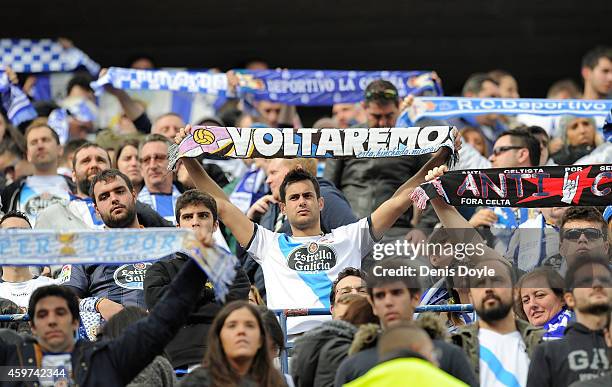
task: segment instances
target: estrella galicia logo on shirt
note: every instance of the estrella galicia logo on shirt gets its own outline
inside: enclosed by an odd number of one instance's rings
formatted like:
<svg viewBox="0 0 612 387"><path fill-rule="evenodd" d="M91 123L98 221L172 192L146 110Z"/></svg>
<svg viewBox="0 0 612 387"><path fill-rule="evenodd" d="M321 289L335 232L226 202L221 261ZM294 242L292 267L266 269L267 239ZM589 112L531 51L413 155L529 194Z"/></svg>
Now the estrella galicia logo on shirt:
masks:
<svg viewBox="0 0 612 387"><path fill-rule="evenodd" d="M295 271L306 272L314 272L330 270L336 265L337 255L334 249L327 245L322 245L315 242L312 242L307 245L298 247L289 254L287 262L288 266Z"/></svg>
<svg viewBox="0 0 612 387"><path fill-rule="evenodd" d="M24 209L27 214L35 216L41 211L53 204L58 203L64 203L67 199L45 192L44 192L39 195L35 195L29 198L24 205Z"/></svg>
<svg viewBox="0 0 612 387"><path fill-rule="evenodd" d="M149 262L144 263L140 263L130 264L123 265L117 268L114 273L114 280L117 285L124 288L132 290L143 290L143 284L146 272L146 270L153 264Z"/></svg>

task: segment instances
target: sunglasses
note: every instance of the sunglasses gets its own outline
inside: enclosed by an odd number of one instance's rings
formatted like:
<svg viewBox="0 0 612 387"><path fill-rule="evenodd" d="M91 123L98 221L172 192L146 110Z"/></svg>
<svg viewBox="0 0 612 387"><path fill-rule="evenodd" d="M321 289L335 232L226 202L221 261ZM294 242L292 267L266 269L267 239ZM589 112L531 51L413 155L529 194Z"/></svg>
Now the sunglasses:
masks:
<svg viewBox="0 0 612 387"><path fill-rule="evenodd" d="M384 89L386 90L378 91L367 91L365 95L366 100L377 99L383 99L394 100L398 98L398 94L396 90L390 89Z"/></svg>
<svg viewBox="0 0 612 387"><path fill-rule="evenodd" d="M526 148L522 146L502 146L493 149L492 152L493 155L497 156L510 150Z"/></svg>
<svg viewBox="0 0 612 387"><path fill-rule="evenodd" d="M153 160L156 164L157 163L163 162L167 160L167 155L161 154L153 154L155 155L147 156L145 157L140 159L140 162L145 165L151 163L149 162Z"/></svg>
<svg viewBox="0 0 612 387"><path fill-rule="evenodd" d="M604 234L601 230L593 228L575 228L571 229L564 230L563 235L563 239L571 240L572 241L576 241L584 234L588 241L593 241L604 238Z"/></svg>
<svg viewBox="0 0 612 387"><path fill-rule="evenodd" d="M574 283L572 288L589 288L594 287L596 281L604 287L610 287L612 284L612 277L608 276L599 276L587 275L580 278L575 279Z"/></svg>

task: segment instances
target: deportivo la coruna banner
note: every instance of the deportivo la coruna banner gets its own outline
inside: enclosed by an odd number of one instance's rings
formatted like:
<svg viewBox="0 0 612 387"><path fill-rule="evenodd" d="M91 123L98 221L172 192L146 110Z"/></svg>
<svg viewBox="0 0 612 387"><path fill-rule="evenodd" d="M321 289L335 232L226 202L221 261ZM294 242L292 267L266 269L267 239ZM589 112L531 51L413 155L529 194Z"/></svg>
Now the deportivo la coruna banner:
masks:
<svg viewBox="0 0 612 387"><path fill-rule="evenodd" d="M236 74L239 80L239 94L252 94L256 100L267 100L291 105L310 106L327 106L339 103L355 103L364 100L364 92L369 83L375 80L382 79L389 81L397 88L400 98L409 94L418 95L441 96L443 92L441 86L434 78L432 72L426 71L356 71L326 70L236 70Z"/></svg>
<svg viewBox="0 0 612 387"><path fill-rule="evenodd" d="M441 196L449 205L470 207L485 206L533 208L580 206L606 206L612 204L612 164L584 166L579 165L565 166L550 166L523 168L496 168L492 169L451 171L438 178L423 184L413 192L412 199L420 208L424 209L428 200Z"/></svg>
<svg viewBox="0 0 612 387"><path fill-rule="evenodd" d="M69 264L100 264L104 265L133 264L157 260L180 251L195 260L206 273L213 284L216 297L223 301L235 276L235 266L238 262L236 257L219 247L205 248L200 244L191 230L175 228L147 228L140 229L73 230L69 231L37 230L24 229L0 230L0 265L46 265Z"/></svg>
<svg viewBox="0 0 612 387"><path fill-rule="evenodd" d="M296 157L313 158L375 158L413 156L435 152L442 147L448 147L454 155L454 139L457 134L456 128L449 126L438 126L399 128L350 128L344 129L334 128L324 129L302 128L247 128L195 126L179 145L172 144L169 149L169 169L172 169L180 157L197 157L203 155L214 155L233 158L292 158Z"/></svg>

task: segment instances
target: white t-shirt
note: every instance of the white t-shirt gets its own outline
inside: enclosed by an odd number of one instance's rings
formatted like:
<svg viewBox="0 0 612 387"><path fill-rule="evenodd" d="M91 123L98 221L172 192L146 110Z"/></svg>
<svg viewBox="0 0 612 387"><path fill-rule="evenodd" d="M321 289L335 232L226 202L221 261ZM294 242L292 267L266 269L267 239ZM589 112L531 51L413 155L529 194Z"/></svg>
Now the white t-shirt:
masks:
<svg viewBox="0 0 612 387"><path fill-rule="evenodd" d="M371 251L374 241L371 235L370 218L363 218L357 222L340 227L325 235L309 237L294 237L281 233L275 233L258 225L254 237L247 250L261 266L263 271L267 296L267 305L271 309L320 308L331 308L329 299L332 283L343 268L350 267L360 268L362 259ZM328 319L317 316L288 318L288 334L296 334L306 331Z"/></svg>
<svg viewBox="0 0 612 387"><path fill-rule="evenodd" d="M27 177L19 196L18 210L26 213L33 227L35 223L38 213L52 204L57 203L67 203L70 199L70 189L63 176L56 175L54 176L31 176Z"/></svg>
<svg viewBox="0 0 612 387"><path fill-rule="evenodd" d="M10 300L19 306L27 308L31 294L38 288L43 286L50 285L56 282L52 279L44 276L40 276L24 282L0 282L0 297Z"/></svg>
<svg viewBox="0 0 612 387"><path fill-rule="evenodd" d="M484 387L511 387L526 386L528 372L530 361L526 351L526 346L519 332L515 331L507 334L500 334L488 329L480 328L479 333L480 355L480 385Z"/></svg>

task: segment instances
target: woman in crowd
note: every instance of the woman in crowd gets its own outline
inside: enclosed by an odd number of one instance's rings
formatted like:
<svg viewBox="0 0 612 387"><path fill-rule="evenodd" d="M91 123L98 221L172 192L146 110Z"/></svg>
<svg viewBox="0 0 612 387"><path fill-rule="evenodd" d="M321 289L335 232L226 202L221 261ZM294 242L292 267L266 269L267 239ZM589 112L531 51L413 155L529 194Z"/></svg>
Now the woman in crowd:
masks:
<svg viewBox="0 0 612 387"><path fill-rule="evenodd" d="M466 142L471 145L483 156L488 157L487 147L485 138L481 131L473 127L465 126L460 132L461 135Z"/></svg>
<svg viewBox="0 0 612 387"><path fill-rule="evenodd" d="M126 140L117 150L116 155L116 160L115 164L117 169L129 177L137 194L138 194L143 185L143 177L141 173L140 164L138 157L138 140L134 138Z"/></svg>
<svg viewBox="0 0 612 387"><path fill-rule="evenodd" d="M202 367L196 369L182 381L181 386L255 386L273 387L286 385L282 376L276 369L273 364L268 343L267 333L261 317L256 307L245 301L235 301L226 305L217 315L211 326L208 339L209 347L204 359Z"/></svg>
<svg viewBox="0 0 612 387"><path fill-rule="evenodd" d="M563 296L564 292L564 280L556 271L550 268L541 267L523 275L516 284L515 289L515 311L520 318L529 321L530 324L537 327L542 327L545 331L544 338L549 340L562 338L564 331L568 324L573 318L572 312L566 307Z"/></svg>
<svg viewBox="0 0 612 387"><path fill-rule="evenodd" d="M597 133L595 119L588 117L581 117L566 115L561 117L558 130L561 138L561 148L552 155L552 159L559 165L568 165L572 164L582 157L590 153L594 148L602 143L603 139ZM551 142L551 147L556 147Z"/></svg>
<svg viewBox="0 0 612 387"><path fill-rule="evenodd" d="M173 368L168 359L163 356L158 356L131 381L128 387L147 387L158 386L162 387L175 385L176 381ZM123 309L112 317L103 327L99 338L111 340L121 336L130 325L147 316L147 312L141 308L132 306L128 306Z"/></svg>

